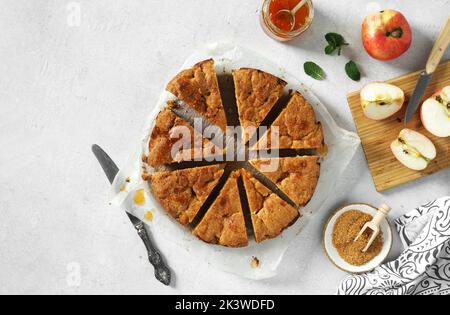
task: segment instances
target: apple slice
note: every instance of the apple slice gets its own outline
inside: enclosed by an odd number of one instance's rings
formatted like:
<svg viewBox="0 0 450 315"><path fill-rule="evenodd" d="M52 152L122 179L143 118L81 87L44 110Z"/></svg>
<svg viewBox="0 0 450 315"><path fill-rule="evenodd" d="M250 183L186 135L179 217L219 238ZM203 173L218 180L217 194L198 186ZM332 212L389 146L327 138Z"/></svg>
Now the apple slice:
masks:
<svg viewBox="0 0 450 315"><path fill-rule="evenodd" d="M425 101L421 108L421 119L424 126L429 132L438 137L450 137L450 86L447 86L437 93L430 98Z"/></svg>
<svg viewBox="0 0 450 315"><path fill-rule="evenodd" d="M391 144L391 149L396 158L404 165L410 169L419 171L426 169L432 160L436 158L436 148L429 138L417 132L409 129L403 129L400 133L398 138Z"/></svg>
<svg viewBox="0 0 450 315"><path fill-rule="evenodd" d="M405 99L404 92L396 86L385 83L372 83L365 86L361 91L361 103L365 116L374 120L383 120L397 113L402 107Z"/></svg>

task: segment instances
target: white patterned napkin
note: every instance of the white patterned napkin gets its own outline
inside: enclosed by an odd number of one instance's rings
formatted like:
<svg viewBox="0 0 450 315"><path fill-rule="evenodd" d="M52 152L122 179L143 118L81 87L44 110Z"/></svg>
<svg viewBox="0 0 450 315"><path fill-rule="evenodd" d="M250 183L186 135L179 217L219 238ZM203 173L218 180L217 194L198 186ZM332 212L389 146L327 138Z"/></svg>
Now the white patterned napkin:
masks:
<svg viewBox="0 0 450 315"><path fill-rule="evenodd" d="M444 197L421 207L395 221L398 233L406 249L397 260L386 264L379 267L372 272L364 275L351 276L345 279L338 290L338 295L450 295L450 197Z"/></svg>

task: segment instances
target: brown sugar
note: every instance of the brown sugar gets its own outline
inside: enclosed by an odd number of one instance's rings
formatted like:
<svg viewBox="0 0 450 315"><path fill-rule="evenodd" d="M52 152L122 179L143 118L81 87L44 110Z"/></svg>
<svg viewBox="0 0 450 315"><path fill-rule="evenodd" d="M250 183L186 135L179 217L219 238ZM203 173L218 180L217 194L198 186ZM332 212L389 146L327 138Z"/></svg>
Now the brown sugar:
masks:
<svg viewBox="0 0 450 315"><path fill-rule="evenodd" d="M366 253L362 252L368 243L371 235L372 234L370 229L365 232L356 242L354 240L365 224L373 219L371 215L355 210L351 210L341 215L336 221L333 232L333 244L342 258L351 265L357 266L361 266L369 262L379 255L383 246L383 236L381 232Z"/></svg>

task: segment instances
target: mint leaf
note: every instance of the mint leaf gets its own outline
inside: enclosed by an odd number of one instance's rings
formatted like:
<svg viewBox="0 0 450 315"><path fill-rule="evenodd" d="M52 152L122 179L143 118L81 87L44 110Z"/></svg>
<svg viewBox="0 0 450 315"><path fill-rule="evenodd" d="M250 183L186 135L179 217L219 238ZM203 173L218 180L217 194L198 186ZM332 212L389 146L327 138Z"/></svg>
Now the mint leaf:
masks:
<svg viewBox="0 0 450 315"><path fill-rule="evenodd" d="M361 74L356 63L354 61L350 61L346 64L345 69L345 70L347 74L351 79L355 81L359 81L361 77Z"/></svg>
<svg viewBox="0 0 450 315"><path fill-rule="evenodd" d="M343 36L337 33L327 33L325 36L325 38L330 45L337 47L344 45L348 45L345 40Z"/></svg>
<svg viewBox="0 0 450 315"><path fill-rule="evenodd" d="M337 48L339 56L341 53L342 47L345 46L349 45L345 40L343 36L337 33L328 33L324 36L329 45L325 48L325 53L329 55L331 55Z"/></svg>
<svg viewBox="0 0 450 315"><path fill-rule="evenodd" d="M313 78L317 80L324 80L326 76L324 70L314 62L305 62L304 66L304 70L306 74Z"/></svg>
<svg viewBox="0 0 450 315"><path fill-rule="evenodd" d="M336 47L331 45L329 45L325 48L325 52L327 55L331 55L336 49Z"/></svg>

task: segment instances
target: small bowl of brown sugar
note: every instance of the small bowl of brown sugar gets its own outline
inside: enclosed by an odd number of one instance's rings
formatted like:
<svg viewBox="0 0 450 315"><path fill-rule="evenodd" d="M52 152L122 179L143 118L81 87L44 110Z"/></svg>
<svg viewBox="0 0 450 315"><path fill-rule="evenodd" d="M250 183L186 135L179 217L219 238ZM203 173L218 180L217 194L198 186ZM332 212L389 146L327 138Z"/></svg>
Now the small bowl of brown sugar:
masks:
<svg viewBox="0 0 450 315"><path fill-rule="evenodd" d="M366 204L352 204L337 210L330 218L325 226L323 237L323 245L326 253L330 260L339 268L350 273L363 273L371 271L382 264L386 259L392 247L393 240L391 227L387 219L383 220L380 227L381 232L367 251L362 252L368 243L371 235L370 231L365 232L357 241L354 240L363 227L365 223L371 221L378 211L376 208Z"/></svg>

